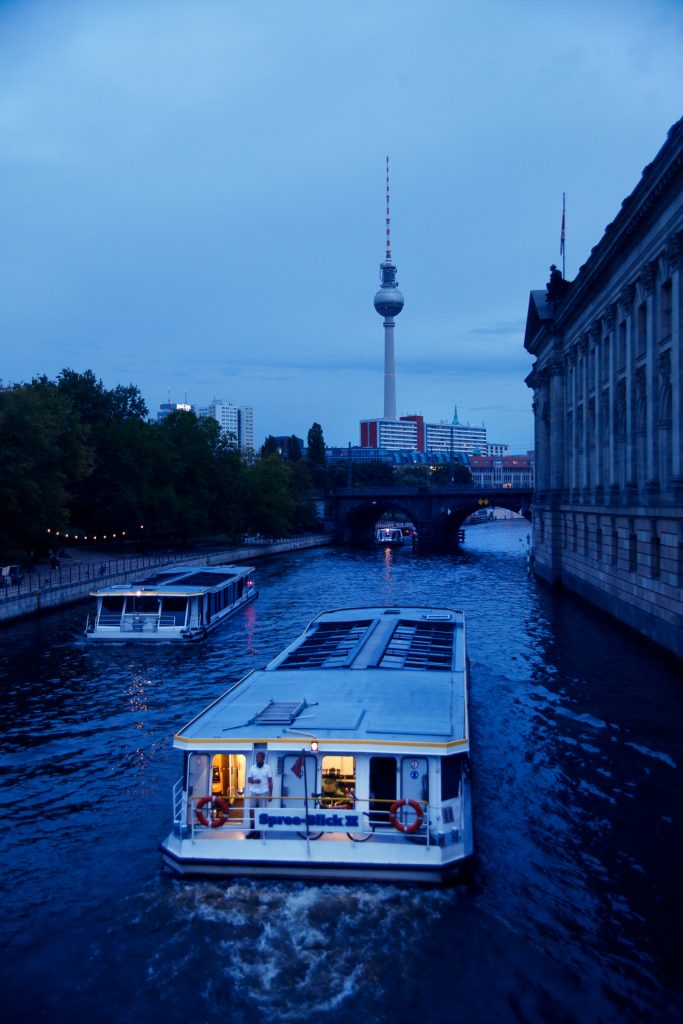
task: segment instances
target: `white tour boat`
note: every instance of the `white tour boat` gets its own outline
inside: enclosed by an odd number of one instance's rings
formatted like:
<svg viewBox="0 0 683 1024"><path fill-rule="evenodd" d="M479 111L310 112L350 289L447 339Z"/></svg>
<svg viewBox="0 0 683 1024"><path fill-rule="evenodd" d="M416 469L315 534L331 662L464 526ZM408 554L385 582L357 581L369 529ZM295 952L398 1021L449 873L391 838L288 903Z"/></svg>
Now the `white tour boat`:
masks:
<svg viewBox="0 0 683 1024"><path fill-rule="evenodd" d="M235 876L338 880L359 879L439 883L460 875L473 855L466 654L464 614L459 611L418 607L362 607L321 613L302 635L264 669L249 673L188 724L173 739L183 756L182 774L173 789L173 829L161 845L164 865L185 876ZM270 797L250 798L249 780L259 763L273 779Z"/></svg>
<svg viewBox="0 0 683 1024"><path fill-rule="evenodd" d="M91 640L130 641L192 640L202 637L216 627L239 608L255 598L258 594L252 578L254 567L233 565L178 565L165 567L144 578L124 584L102 587L90 593L97 599L94 616L88 616L85 634Z"/></svg>
<svg viewBox="0 0 683 1024"><path fill-rule="evenodd" d="M381 527L376 529L375 539L377 544L383 546L401 546L404 542L404 535L401 529L396 527Z"/></svg>

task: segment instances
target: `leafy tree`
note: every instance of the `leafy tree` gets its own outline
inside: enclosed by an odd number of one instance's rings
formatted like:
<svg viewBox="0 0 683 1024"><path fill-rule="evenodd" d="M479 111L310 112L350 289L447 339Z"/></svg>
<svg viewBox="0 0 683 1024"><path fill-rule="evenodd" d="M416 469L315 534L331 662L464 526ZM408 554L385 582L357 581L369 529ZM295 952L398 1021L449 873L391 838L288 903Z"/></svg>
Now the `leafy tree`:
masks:
<svg viewBox="0 0 683 1024"><path fill-rule="evenodd" d="M68 476L59 440L64 437L67 409L54 392L41 391L21 385L0 392L0 478L3 482L2 516L0 522L0 547L4 558L11 561L33 551L44 552L48 546L48 529L53 531L69 526Z"/></svg>
<svg viewBox="0 0 683 1024"><path fill-rule="evenodd" d="M322 427L315 421L307 433L307 452L306 459L311 475L314 487L319 488L325 487L327 483L326 449Z"/></svg>
<svg viewBox="0 0 683 1024"><path fill-rule="evenodd" d="M246 503L244 499L247 488L247 467L243 456L239 449L230 445L219 450L216 455L214 482L214 526L220 532L225 534L232 540L237 541L246 528Z"/></svg>
<svg viewBox="0 0 683 1024"><path fill-rule="evenodd" d="M349 487L349 478L353 488L371 487L389 488L394 484L393 469L391 465L378 460L365 463L352 462L350 470L348 460L335 462L329 471L329 486L344 488Z"/></svg>
<svg viewBox="0 0 683 1024"><path fill-rule="evenodd" d="M431 473L432 482L436 485L455 483L459 485L467 485L472 483L472 477L471 472L468 466L462 463L453 461L452 463L441 464L434 469Z"/></svg>
<svg viewBox="0 0 683 1024"><path fill-rule="evenodd" d="M291 532L296 512L296 502L292 493L290 467L285 464L275 455L269 455L249 469L247 490L247 519L248 529L274 538L287 536Z"/></svg>
<svg viewBox="0 0 683 1024"><path fill-rule="evenodd" d="M278 455L278 444L276 438L271 434L266 437L265 441L260 450L261 457L267 457L271 455Z"/></svg>
<svg viewBox="0 0 683 1024"><path fill-rule="evenodd" d="M430 470L428 466L420 465L411 465L409 466L399 466L394 468L394 484L397 486L409 486L428 485L430 478Z"/></svg>
<svg viewBox="0 0 683 1024"><path fill-rule="evenodd" d="M209 532L212 526L214 497L213 486L213 474L216 454L225 450L226 442L222 439L220 426L214 418L204 417L198 418L193 412L175 411L161 421L160 426L170 443L170 477L175 493L175 522L173 532L184 543L194 536Z"/></svg>
<svg viewBox="0 0 683 1024"><path fill-rule="evenodd" d="M290 463L294 463L299 462L302 458L302 448L298 437L293 434L288 438L288 459Z"/></svg>

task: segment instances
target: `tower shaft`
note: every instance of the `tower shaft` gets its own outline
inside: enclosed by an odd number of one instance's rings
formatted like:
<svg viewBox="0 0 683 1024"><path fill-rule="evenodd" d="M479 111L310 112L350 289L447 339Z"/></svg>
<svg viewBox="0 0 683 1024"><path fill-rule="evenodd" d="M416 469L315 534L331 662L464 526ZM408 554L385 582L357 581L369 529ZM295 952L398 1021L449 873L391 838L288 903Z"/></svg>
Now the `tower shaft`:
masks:
<svg viewBox="0 0 683 1024"><path fill-rule="evenodd" d="M384 419L396 419L396 391L394 345L394 317L385 317L384 323Z"/></svg>

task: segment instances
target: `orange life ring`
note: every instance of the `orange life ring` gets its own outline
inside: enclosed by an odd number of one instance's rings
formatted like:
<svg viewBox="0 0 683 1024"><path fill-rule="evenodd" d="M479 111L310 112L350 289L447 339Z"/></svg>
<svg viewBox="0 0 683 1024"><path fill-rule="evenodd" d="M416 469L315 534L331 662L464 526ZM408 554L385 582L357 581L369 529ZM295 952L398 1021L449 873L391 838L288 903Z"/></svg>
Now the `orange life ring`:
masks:
<svg viewBox="0 0 683 1024"><path fill-rule="evenodd" d="M229 805L223 797L219 796L207 796L200 799L196 805L195 812L199 823L207 827L218 828L222 827L228 820L229 814ZM217 808L221 812L217 816L210 819L204 814L202 810L207 804L211 804L212 808Z"/></svg>
<svg viewBox="0 0 683 1024"><path fill-rule="evenodd" d="M416 801L402 799L394 802L391 806L389 812L389 822L399 831L406 834L410 834L416 832L420 827L422 823L424 815L422 805ZM398 810L404 806L410 806L415 812L417 818L409 826L398 820L397 815Z"/></svg>

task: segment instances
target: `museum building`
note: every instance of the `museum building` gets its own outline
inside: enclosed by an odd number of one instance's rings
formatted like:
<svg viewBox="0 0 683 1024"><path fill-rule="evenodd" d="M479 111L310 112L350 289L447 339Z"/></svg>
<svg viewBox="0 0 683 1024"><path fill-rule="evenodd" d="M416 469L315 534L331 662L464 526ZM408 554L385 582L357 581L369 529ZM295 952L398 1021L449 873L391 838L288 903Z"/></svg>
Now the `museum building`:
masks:
<svg viewBox="0 0 683 1024"><path fill-rule="evenodd" d="M536 486L533 516L533 561L535 574L549 582L564 585L664 647L683 658L683 418L681 249L683 238L683 118L671 128L665 142L571 283L553 266L547 288L530 293L524 345L536 359L526 380L534 395Z"/></svg>

